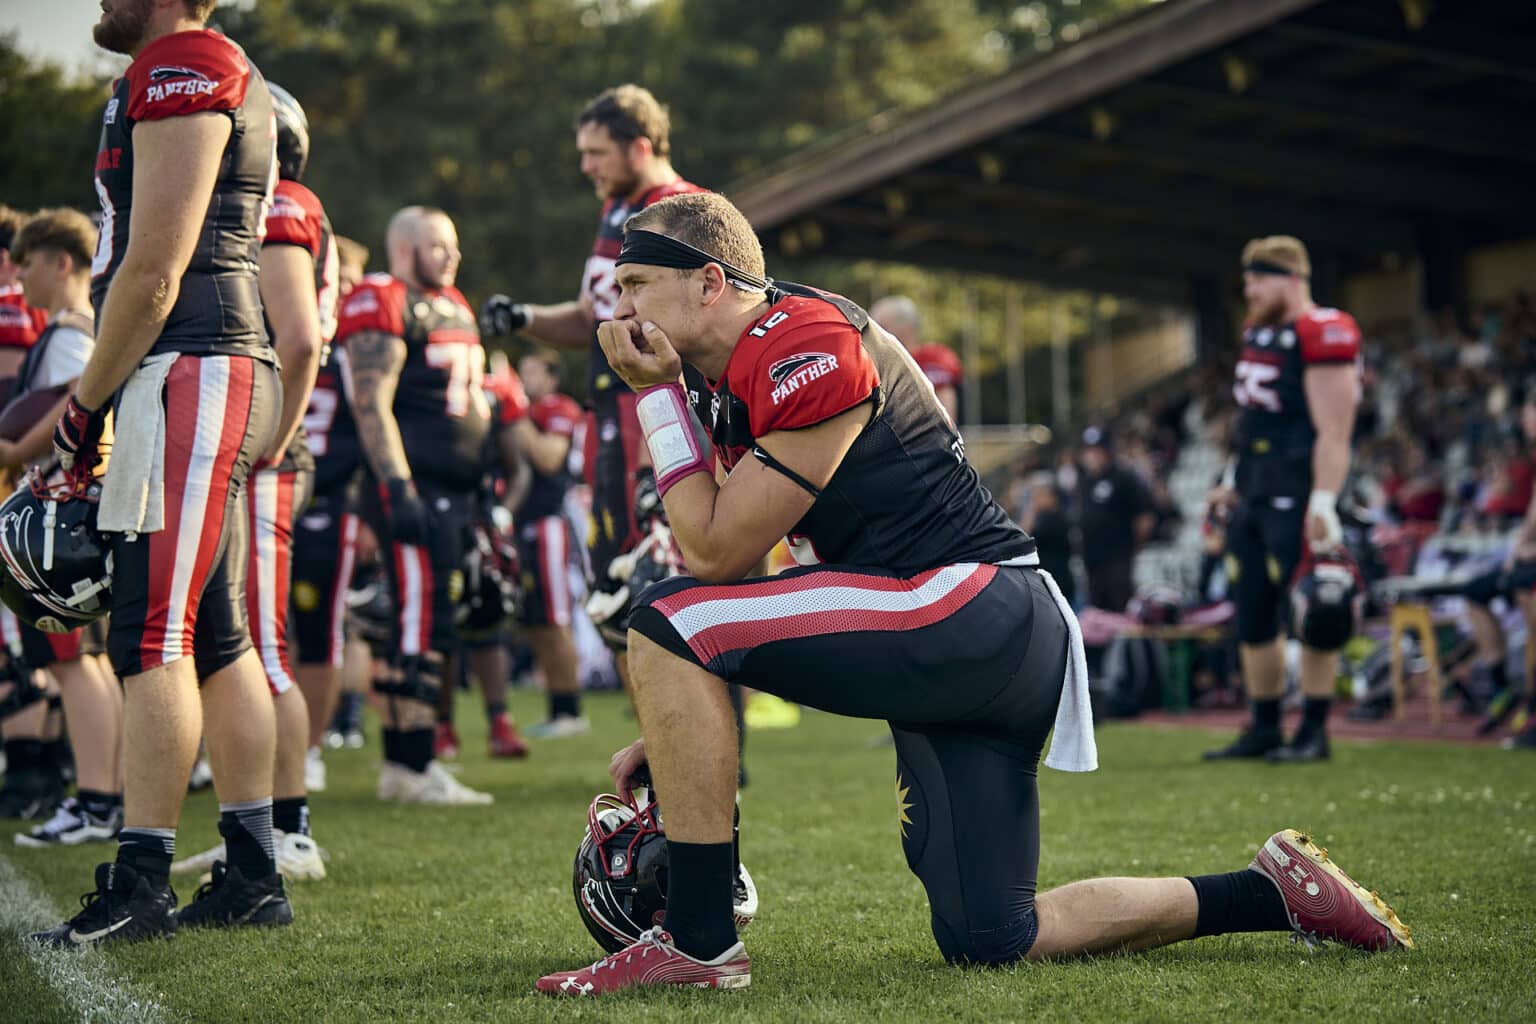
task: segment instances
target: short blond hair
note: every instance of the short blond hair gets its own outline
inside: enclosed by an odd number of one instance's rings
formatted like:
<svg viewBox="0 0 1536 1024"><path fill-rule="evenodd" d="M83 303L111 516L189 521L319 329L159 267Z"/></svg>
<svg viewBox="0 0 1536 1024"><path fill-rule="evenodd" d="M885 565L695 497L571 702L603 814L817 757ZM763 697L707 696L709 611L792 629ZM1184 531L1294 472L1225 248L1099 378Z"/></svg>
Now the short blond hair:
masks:
<svg viewBox="0 0 1536 1024"><path fill-rule="evenodd" d="M645 208L627 220L626 230L648 230L669 236L703 251L750 275L765 279L765 263L761 243L746 217L725 197L716 193L701 192L684 194L663 199Z"/></svg>
<svg viewBox="0 0 1536 1024"><path fill-rule="evenodd" d="M1245 265L1255 261L1264 261L1284 268L1301 277L1310 277L1311 269L1307 248L1303 242L1296 237L1284 235L1274 235L1252 239L1245 245L1241 261Z"/></svg>
<svg viewBox="0 0 1536 1024"><path fill-rule="evenodd" d="M349 237L339 235L335 235L334 239L337 246L339 262L344 266L354 267L361 272L366 270L369 257L369 250L359 242Z"/></svg>

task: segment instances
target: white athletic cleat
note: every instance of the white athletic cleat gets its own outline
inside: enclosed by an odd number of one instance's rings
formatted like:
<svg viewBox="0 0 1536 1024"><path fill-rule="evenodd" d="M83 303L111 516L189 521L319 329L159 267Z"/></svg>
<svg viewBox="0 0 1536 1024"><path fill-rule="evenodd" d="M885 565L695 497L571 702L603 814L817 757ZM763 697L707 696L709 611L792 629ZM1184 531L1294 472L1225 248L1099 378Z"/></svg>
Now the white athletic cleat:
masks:
<svg viewBox="0 0 1536 1024"><path fill-rule="evenodd" d="M222 842L204 851L173 862L170 868L172 874L197 874L208 877L215 862L228 859L225 846ZM274 829L274 837L278 834Z"/></svg>
<svg viewBox="0 0 1536 1024"><path fill-rule="evenodd" d="M530 726L527 730L528 737L535 739L559 739L585 735L590 732L591 726L590 720L585 716L576 716L562 715Z"/></svg>
<svg viewBox="0 0 1536 1024"><path fill-rule="evenodd" d="M77 845L89 842L105 842L115 839L122 823L122 810L120 805L106 818L98 818L86 811L76 798L67 798L56 810L48 821L35 827L26 833L17 833L14 838L18 846L36 848Z"/></svg>
<svg viewBox="0 0 1536 1024"><path fill-rule="evenodd" d="M288 881L322 880L327 876L324 861L324 852L312 836L295 833L274 832L278 872Z"/></svg>
<svg viewBox="0 0 1536 1024"><path fill-rule="evenodd" d="M460 782L439 762L434 760L422 773L416 773L402 766L386 762L379 778L378 792L380 799L409 803L446 806L471 806L492 804L495 798L490 794L474 790Z"/></svg>
<svg viewBox="0 0 1536 1024"><path fill-rule="evenodd" d="M306 755L305 772L305 784L307 792L322 792L326 789L327 781L326 765L323 760L321 747L310 747Z"/></svg>

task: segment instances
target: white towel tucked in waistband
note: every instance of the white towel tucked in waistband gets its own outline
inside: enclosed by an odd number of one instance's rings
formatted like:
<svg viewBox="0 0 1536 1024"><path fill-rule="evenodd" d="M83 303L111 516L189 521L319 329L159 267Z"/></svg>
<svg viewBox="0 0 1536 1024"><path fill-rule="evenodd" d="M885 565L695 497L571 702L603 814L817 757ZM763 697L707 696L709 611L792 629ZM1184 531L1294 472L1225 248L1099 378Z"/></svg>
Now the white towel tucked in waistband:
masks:
<svg viewBox="0 0 1536 1024"><path fill-rule="evenodd" d="M98 528L104 532L151 533L164 529L164 458L166 435L163 393L167 376L179 353L160 353L146 358L125 383L114 419L114 441L99 503Z"/></svg>
<svg viewBox="0 0 1536 1024"><path fill-rule="evenodd" d="M1069 632L1069 646L1065 676L1049 752L1044 761L1046 766L1060 771L1079 772L1096 771L1098 764L1084 645L1079 624L1074 612L1049 572L1038 570L1064 618Z"/></svg>

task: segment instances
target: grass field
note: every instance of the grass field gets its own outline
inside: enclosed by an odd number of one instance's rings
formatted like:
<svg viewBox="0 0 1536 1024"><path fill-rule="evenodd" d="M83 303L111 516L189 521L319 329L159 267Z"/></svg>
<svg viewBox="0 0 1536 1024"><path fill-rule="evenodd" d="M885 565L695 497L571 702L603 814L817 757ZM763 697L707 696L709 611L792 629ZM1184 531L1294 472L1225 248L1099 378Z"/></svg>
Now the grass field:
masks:
<svg viewBox="0 0 1536 1024"><path fill-rule="evenodd" d="M290 888L299 919L286 931L183 935L173 940L69 957L65 969L107 975L156 1019L202 1021L431 1021L618 1020L881 1021L1386 1019L1479 1021L1530 1019L1536 988L1530 965L1536 933L1536 760L1520 754L1435 744L1337 744L1332 765L1282 769L1265 765L1205 766L1197 758L1213 735L1199 730L1114 726L1100 732L1102 771L1082 777L1043 770L1042 888L1093 875L1203 873L1241 867L1270 832L1287 825L1313 830L1345 868L1392 903L1416 934L1417 951L1374 957L1330 947L1311 953L1275 934L1208 939L1135 957L993 970L947 968L935 953L920 885L905 870L895 828L891 749L867 747L880 726L809 713L797 730L751 734L748 752L752 783L743 796L743 855L761 889L762 913L746 937L753 959L754 986L742 993L648 992L578 1007L530 994L540 973L591 961L600 952L579 923L570 894L570 868L590 796L604 787L608 753L633 736L619 697L589 701L596 728L589 738L539 744L526 763L490 763L483 757L483 728L469 702L461 710L465 781L496 793L496 806L452 810L385 806L373 799L375 748L329 755L330 789L314 799L317 838L332 851L329 880ZM24 851L1 835L0 900L15 928L20 888L38 890L59 910L73 906L106 848ZM48 957L0 956L0 1021L74 1020L89 999L63 997ZM186 853L214 841L215 800L206 793L189 799L179 842ZM534 696L517 695L513 707L526 722L540 710Z"/></svg>

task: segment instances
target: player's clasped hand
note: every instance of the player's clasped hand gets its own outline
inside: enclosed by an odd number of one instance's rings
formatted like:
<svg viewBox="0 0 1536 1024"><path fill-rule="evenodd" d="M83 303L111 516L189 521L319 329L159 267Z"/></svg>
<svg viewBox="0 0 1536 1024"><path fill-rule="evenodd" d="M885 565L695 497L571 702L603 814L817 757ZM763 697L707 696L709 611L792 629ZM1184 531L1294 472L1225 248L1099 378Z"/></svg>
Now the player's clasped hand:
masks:
<svg viewBox="0 0 1536 1024"><path fill-rule="evenodd" d="M506 295L497 293L488 298L480 310L479 321L482 333L494 336L506 335L526 327L531 318L526 304L514 301Z"/></svg>
<svg viewBox="0 0 1536 1024"><path fill-rule="evenodd" d="M662 384L677 383L682 371L682 361L664 332L652 322L626 321L606 321L598 326L598 339L611 367L630 388L636 391Z"/></svg>
<svg viewBox="0 0 1536 1024"><path fill-rule="evenodd" d="M610 763L610 773L619 794L624 795L629 793L635 786L634 776L638 769L647 763L644 739L637 740L614 754Z"/></svg>

